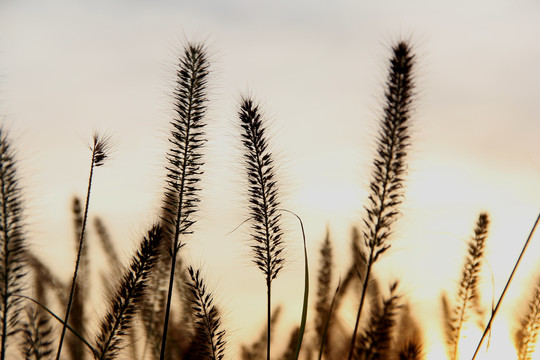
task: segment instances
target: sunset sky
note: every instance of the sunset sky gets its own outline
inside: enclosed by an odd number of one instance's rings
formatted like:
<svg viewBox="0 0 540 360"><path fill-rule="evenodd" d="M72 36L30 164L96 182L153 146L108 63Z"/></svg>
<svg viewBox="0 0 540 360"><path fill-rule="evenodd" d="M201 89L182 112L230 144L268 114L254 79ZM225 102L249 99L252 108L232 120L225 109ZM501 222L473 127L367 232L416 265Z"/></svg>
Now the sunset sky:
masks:
<svg viewBox="0 0 540 360"><path fill-rule="evenodd" d="M88 145L95 130L111 135L115 142L111 162L97 170L89 214L102 216L126 259L160 210L176 61L187 41L202 41L207 45L211 68L204 190L198 224L183 253L188 262L202 267L224 313L231 344L249 340L262 329L265 313L264 278L250 261L247 226L232 232L246 217L242 164L236 114L240 96L250 94L260 101L270 128L272 148L276 156L283 206L301 216L306 227L312 274L316 273L318 247L328 226L336 249L336 280L350 262L348 249L351 227L361 224L381 110L390 46L401 39L410 40L416 55L416 93L405 199L392 241L392 248L374 270L385 283L396 279L422 324L430 359L444 359L440 313L440 292L455 293L467 241L480 211L487 211L493 219L486 258L494 277L494 290L487 266L482 283L485 306L490 306L492 292L499 295L540 208L540 4L537 0L497 1L278 1L52 1L1 0L0 5L0 120L12 135L20 161L20 171L25 192L28 235L33 248L66 280L75 261L70 206L73 195L84 196L90 156ZM540 275L540 235L535 236L501 310L491 344L493 353L513 355L512 332L536 277ZM286 316L280 328L284 334L299 320L303 287L303 258L298 224L286 217L287 265L275 283L275 303L284 303ZM89 247L97 254L96 267L102 266L98 248L89 233ZM471 344L480 336L473 331Z"/></svg>

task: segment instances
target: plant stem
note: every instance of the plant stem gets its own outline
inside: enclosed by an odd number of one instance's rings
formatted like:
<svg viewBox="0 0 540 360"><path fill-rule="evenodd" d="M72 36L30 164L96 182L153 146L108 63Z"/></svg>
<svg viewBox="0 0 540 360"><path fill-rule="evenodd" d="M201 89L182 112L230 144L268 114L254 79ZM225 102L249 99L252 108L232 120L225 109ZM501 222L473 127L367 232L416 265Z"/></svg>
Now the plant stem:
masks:
<svg viewBox="0 0 540 360"><path fill-rule="evenodd" d="M368 283L371 271L371 269L374 259L374 247L371 247L370 254L367 265L366 269L366 273L363 286L360 302L358 310L354 329L352 337L349 351L348 360L352 360L355 348L357 334L361 315L362 309L364 304L367 291Z"/></svg>
<svg viewBox="0 0 540 360"><path fill-rule="evenodd" d="M92 181L93 174L95 162L95 146L92 153L92 158L88 183L82 227L81 228L79 243L77 255L76 263L71 286L70 295L68 302L63 325L56 356L56 360L59 360L61 354L63 342L65 336L67 324L68 324L69 316L73 301L77 275L81 258L82 253L85 230L87 219L90 196Z"/></svg>
<svg viewBox="0 0 540 360"><path fill-rule="evenodd" d="M271 337L271 281L269 276L267 276L267 360L270 360L270 356L271 352L270 353Z"/></svg>

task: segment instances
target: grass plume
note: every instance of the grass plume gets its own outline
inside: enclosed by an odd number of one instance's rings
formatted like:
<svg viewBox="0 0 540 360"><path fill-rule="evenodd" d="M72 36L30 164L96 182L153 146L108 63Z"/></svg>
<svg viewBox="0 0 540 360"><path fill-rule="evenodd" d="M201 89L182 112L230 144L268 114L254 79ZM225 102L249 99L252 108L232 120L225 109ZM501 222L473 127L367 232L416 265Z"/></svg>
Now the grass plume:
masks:
<svg viewBox="0 0 540 360"><path fill-rule="evenodd" d="M323 342L331 343L331 339L327 337L324 341L324 333L331 334L326 331L326 328L331 325L326 323L330 316L330 310L332 298L332 283L333 261L333 251L328 228L327 230L325 238L320 248L320 256L317 283L316 319L315 327L317 338L317 344L321 349L325 344ZM326 351L324 355L328 356L328 347L325 347Z"/></svg>
<svg viewBox="0 0 540 360"><path fill-rule="evenodd" d="M22 294L23 289L24 263L25 246L22 219L22 197L17 174L17 164L12 146L5 129L0 128L0 297L0 311L1 333L0 359L4 360L6 356L6 349L8 345L8 338L12 337L20 328L19 314L21 307L21 299L16 296Z"/></svg>
<svg viewBox="0 0 540 360"><path fill-rule="evenodd" d="M424 357L423 337L420 329L412 314L409 305L404 305L401 309L401 314L395 341L395 351L399 360L422 360Z"/></svg>
<svg viewBox="0 0 540 360"><path fill-rule="evenodd" d="M171 265L167 301L166 305L160 359L164 360L167 336L177 257L179 250L183 245L181 237L189 232L194 222L193 215L197 208L199 187L198 183L202 174L201 168L203 164L201 149L205 141L204 133L207 96L206 86L209 69L205 48L201 45L188 44L184 49L184 53L179 62L179 67L177 71L176 88L174 92L176 117L171 122L172 127L171 136L169 140L171 146L167 155L168 162L167 171L167 183L164 208L165 214L166 231L170 244Z"/></svg>
<svg viewBox="0 0 540 360"><path fill-rule="evenodd" d="M540 329L540 278L538 278L534 289L534 293L529 300L527 312L524 315L520 320L520 326L516 331L514 335L514 344L517 351L518 360L528 360L532 359L532 355L536 347L537 340Z"/></svg>
<svg viewBox="0 0 540 360"><path fill-rule="evenodd" d="M72 307L70 317L70 326L81 336L85 337L85 301L87 294L89 279L89 266L88 245L86 244L81 250L78 275L76 280ZM72 210L74 225L76 251L79 245L79 241L81 237L82 226L84 217L80 199L74 196L72 203ZM67 334L67 343L69 351L73 360L84 360L85 350L79 339L72 334Z"/></svg>
<svg viewBox="0 0 540 360"><path fill-rule="evenodd" d="M104 253L108 260L109 266L111 268L117 270L121 268L121 263L116 249L104 223L99 216L94 219L94 226Z"/></svg>
<svg viewBox="0 0 540 360"><path fill-rule="evenodd" d="M82 258L86 225L88 216L88 212L93 176L95 168L103 165L108 157L110 149L110 137L101 136L96 133L93 137L93 143L90 148L91 152L91 160L89 177L84 210L81 227L78 233L80 236L78 244L77 256L70 290L70 294L65 313L64 321L56 355L56 360L60 360L64 338L66 331L66 327L69 322L69 317L74 300L75 290L77 282L77 277Z"/></svg>
<svg viewBox="0 0 540 360"><path fill-rule="evenodd" d="M213 360L221 360L224 358L225 344L224 336L226 331L221 330L221 320L219 314L218 308L214 305L214 301L211 293L207 292L206 287L199 270L195 270L190 266L187 270L189 274L189 278L186 284L192 295L192 308L194 313L196 332L199 336L197 340L200 346L200 350L209 358Z"/></svg>
<svg viewBox="0 0 540 360"><path fill-rule="evenodd" d="M391 353L393 333L400 304L401 297L396 293L397 286L397 282L390 285L390 296L383 300L382 306L372 309L372 314L364 333L360 338L360 344L356 350L357 354L356 358L364 360L388 359Z"/></svg>
<svg viewBox="0 0 540 360"><path fill-rule="evenodd" d="M363 233L364 240L369 252L362 293L350 346L348 359L351 360L353 356L359 323L372 267L380 255L390 247L388 241L391 234L391 227L399 214L398 207L402 201L403 193L404 174L406 167L405 159L409 145L409 128L411 105L413 93L413 77L412 73L414 58L410 45L406 41L401 41L393 47L393 55L390 61L389 75L386 83L384 116L380 124L376 157L373 164L372 179L370 183L370 194L368 198L368 204L365 208L367 216L364 220L365 227Z"/></svg>
<svg viewBox="0 0 540 360"><path fill-rule="evenodd" d="M272 282L277 276L283 265L284 260L282 253L284 249L283 242L283 235L280 224L280 215L278 211L279 204L277 183L275 177L273 158L269 150L261 113L258 107L251 98L243 98L240 105L239 116L242 129L242 142L244 146L244 157L249 187L249 206L251 222L252 238L251 247L255 263L265 276L267 291L267 359L270 359L271 329L271 289Z"/></svg>
<svg viewBox="0 0 540 360"><path fill-rule="evenodd" d="M457 299L455 307L451 309L447 299L443 297L443 310L445 317L445 329L446 339L448 346L449 358L452 360L457 360L458 356L459 342L464 324L470 317L471 312L475 311L477 314L481 314L480 295L478 289L478 285L485 246L489 228L489 217L487 213L481 213L478 217L473 236L468 244L468 251L462 271L462 276L460 281Z"/></svg>
<svg viewBox="0 0 540 360"><path fill-rule="evenodd" d="M47 315L42 309L37 306L27 306L25 313L26 313L26 319L23 325L22 334L23 332L23 341L21 345L21 354L25 360L34 360L49 359L53 351L53 345L52 328L49 323Z"/></svg>
<svg viewBox="0 0 540 360"><path fill-rule="evenodd" d="M116 358L120 349L120 344L121 338L130 328L132 322L145 291L150 274L159 256L159 249L162 238L162 229L158 226L154 226L143 239L138 250L132 259L130 267L125 270L123 277L111 301L109 310L101 322L99 334L96 341L94 357L101 360Z"/></svg>

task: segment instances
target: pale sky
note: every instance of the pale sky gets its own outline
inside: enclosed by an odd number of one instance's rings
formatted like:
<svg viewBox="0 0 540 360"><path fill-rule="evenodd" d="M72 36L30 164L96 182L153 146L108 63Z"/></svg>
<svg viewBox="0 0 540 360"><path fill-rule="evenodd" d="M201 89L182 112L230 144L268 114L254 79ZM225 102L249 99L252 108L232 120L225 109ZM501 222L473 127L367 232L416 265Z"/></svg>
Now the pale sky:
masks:
<svg viewBox="0 0 540 360"><path fill-rule="evenodd" d="M226 315L224 321L234 342L243 341L262 327L265 311L264 278L250 262L246 227L229 234L246 216L242 187L237 186L242 174L240 144L235 126L238 101L242 94L251 94L260 101L269 120L284 205L302 217L307 230L312 275L316 272L318 246L329 225L339 259L338 273L347 265L350 227L360 224L366 195L391 43L401 39L411 40L417 56L415 109L406 198L389 253L375 268L382 280L401 279L403 291L419 314L428 314L423 324L427 344L435 354L440 348L439 300L441 291L455 291L466 245L480 210L491 213L492 230L486 255L495 279L495 294L499 294L540 207L540 41L540 3L536 1L391 1L371 2L349 1L94 1L90 2L55 0L46 2L5 0L0 3L0 117L13 136L19 155L27 202L28 231L31 242L66 280L70 276L72 243L71 196L84 196L90 154L87 146L95 129L106 132L116 140L111 162L96 172L90 214L103 216L126 259L159 211L172 100L175 62L187 40L206 42L212 66L205 187L196 233L183 251L189 262L202 266ZM287 268L275 282L275 303L284 302L287 318L282 327L286 333L299 316L303 286L301 240L295 222L288 222ZM501 313L500 348L492 342L493 351L510 351L510 337L523 284L530 285L539 271L540 236L535 237ZM491 280L486 277L482 285L491 293Z"/></svg>

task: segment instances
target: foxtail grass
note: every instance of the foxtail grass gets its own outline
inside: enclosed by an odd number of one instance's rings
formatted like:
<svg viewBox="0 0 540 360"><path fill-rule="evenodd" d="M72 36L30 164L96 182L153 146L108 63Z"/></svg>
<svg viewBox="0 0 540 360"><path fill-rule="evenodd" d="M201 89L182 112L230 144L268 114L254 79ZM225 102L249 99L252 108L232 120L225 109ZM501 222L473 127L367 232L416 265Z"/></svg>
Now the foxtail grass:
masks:
<svg viewBox="0 0 540 360"><path fill-rule="evenodd" d="M46 290L50 290L53 292L60 303L67 303L66 291L68 290L66 285L37 257L29 251L25 251L25 262L31 269L33 274L36 278L35 283L35 287L36 299L40 302L42 302Z"/></svg>
<svg viewBox="0 0 540 360"><path fill-rule="evenodd" d="M540 278L538 278L535 286L533 295L530 297L527 310L520 320L520 325L514 335L514 343L518 356L518 360L531 360L536 347L537 340L540 329Z"/></svg>
<svg viewBox="0 0 540 360"><path fill-rule="evenodd" d="M80 236L78 244L77 256L70 290L70 294L65 313L63 325L56 355L56 360L60 360L64 338L66 333L66 329L74 300L75 290L77 282L77 277L83 252L86 225L88 216L88 211L93 177L95 168L103 165L109 156L110 146L110 138L94 134L93 139L93 143L90 148L91 152L91 157L90 170L84 210L81 227L79 232Z"/></svg>
<svg viewBox="0 0 540 360"><path fill-rule="evenodd" d="M390 286L390 296L383 300L381 307L372 308L372 313L366 328L361 336L359 340L360 344L355 350L356 354L356 358L365 360L388 359L391 355L391 351L393 343L393 334L397 320L398 312L401 306L401 296L397 294L397 281Z"/></svg>
<svg viewBox="0 0 540 360"><path fill-rule="evenodd" d="M300 332L300 328L299 326L295 326L291 331L289 336L289 340L284 352L283 353L280 357L280 360L287 360L296 359L296 350L299 339Z"/></svg>
<svg viewBox="0 0 540 360"><path fill-rule="evenodd" d="M258 337L252 344L248 345L242 345L241 350L241 360L257 360L264 359L266 354L267 336L268 327L266 325L264 329ZM282 306L279 305L273 309L271 317L271 322L270 331L274 331L275 327L278 323L281 317L283 310Z"/></svg>
<svg viewBox="0 0 540 360"><path fill-rule="evenodd" d="M171 261L169 282L160 355L160 359L164 360L166 348L168 328L176 265L178 253L183 244L181 237L189 233L191 227L195 222L193 215L196 210L199 199L199 191L198 184L201 178L203 161L201 150L206 140L204 134L207 94L206 90L209 67L205 48L201 45L188 44L185 48L177 70L176 87L174 92L176 117L171 122L172 128L169 140L171 146L167 154L167 182L164 209L165 230L169 240Z"/></svg>
<svg viewBox="0 0 540 360"><path fill-rule="evenodd" d="M423 339L420 328L414 318L408 305L404 305L401 309L401 314L398 328L396 333L395 346L394 346L397 359L402 360L422 360L424 357L424 350Z"/></svg>
<svg viewBox="0 0 540 360"><path fill-rule="evenodd" d="M402 201L407 150L410 144L409 137L409 129L411 106L413 94L413 73L414 57L410 45L403 40L393 47L393 55L390 61L390 67L386 86L384 115L380 124L376 157L374 161L368 204L365 208L367 216L364 220L365 227L363 233L365 244L369 251L365 274L363 287L348 355L349 360L353 358L360 319L373 264L390 246L389 241L392 226L399 214L398 208Z"/></svg>
<svg viewBox="0 0 540 360"><path fill-rule="evenodd" d="M226 342L224 341L225 331L221 329L221 321L218 309L214 304L214 300L212 294L208 292L199 270L195 270L190 266L187 270L189 274L189 278L187 282L188 288L192 295L192 308L195 319L196 334L199 335L197 339L198 347L202 354L212 360L222 360L224 356Z"/></svg>
<svg viewBox="0 0 540 360"><path fill-rule="evenodd" d="M126 269L119 285L117 286L115 295L112 297L109 310L101 321L100 329L94 349L94 357L100 360L113 359L117 356L120 349L121 338L129 331L131 324L143 297L150 274L159 256L159 250L162 239L162 231L160 226L154 226L143 239L138 250L132 259L130 267Z"/></svg>
<svg viewBox="0 0 540 360"><path fill-rule="evenodd" d="M48 315L40 308L36 306L31 307L27 306L25 310L26 318L23 324L22 335L23 333L23 340L21 346L21 354L25 360L42 360L49 359L53 351L53 345L52 328L49 322Z"/></svg>
<svg viewBox="0 0 540 360"><path fill-rule="evenodd" d="M283 234L280 223L278 192L273 160L273 156L268 147L268 142L261 112L258 107L251 98L242 98L240 106L239 115L242 132L241 136L244 147L244 158L248 181L249 205L251 224L251 248L254 257L253 261L265 276L267 292L267 359L270 360L271 332L271 304L272 282L283 267L284 259L282 255L284 249Z"/></svg>
<svg viewBox="0 0 540 360"><path fill-rule="evenodd" d="M478 289L478 285L482 265L486 239L487 239L489 227L489 217L487 213L480 213L474 230L474 234L468 244L468 251L462 271L456 302L453 308L443 294L443 309L445 324L445 332L449 358L452 360L457 360L459 355L459 343L464 325L471 317L471 313L482 314L480 302L480 293Z"/></svg>
<svg viewBox="0 0 540 360"><path fill-rule="evenodd" d="M74 292L73 303L70 316L70 324L75 331L81 336L85 337L85 326L86 322L85 315L85 299L87 299L87 294L89 279L88 273L89 267L88 244L85 242L85 246L81 248L81 252L78 273ZM74 236L76 251L81 237L81 235L84 214L79 198L74 197L72 203L72 210L75 238ZM85 352L83 345L76 337L71 334L67 334L67 340L68 350L71 354L71 360L83 360Z"/></svg>
<svg viewBox="0 0 540 360"><path fill-rule="evenodd" d="M326 345L332 343L328 339L331 332L332 318L336 300L339 293L341 282L339 282L336 288L326 315L326 317L322 327L322 332L320 335L320 345L318 357L318 360L321 360L324 353L328 359L330 354L329 347Z"/></svg>
<svg viewBox="0 0 540 360"><path fill-rule="evenodd" d="M0 360L6 359L6 351L8 344L8 339L13 337L20 329L20 322L21 298L17 296L22 294L24 286L23 279L25 274L24 265L25 242L23 228L22 205L22 196L17 173L17 165L14 152L6 130L0 127L0 315L1 329Z"/></svg>
<svg viewBox="0 0 540 360"><path fill-rule="evenodd" d="M317 339L317 345L323 349L325 341L332 342L329 337L325 338L325 333L328 334L327 329L330 324L326 322L330 317L332 289L333 269L333 253L332 244L330 238L330 233L328 228L319 252L320 256L318 271L317 284L316 313L315 328ZM325 355L328 355L328 350Z"/></svg>
<svg viewBox="0 0 540 360"><path fill-rule="evenodd" d="M341 283L341 285L335 301L335 306L336 310L339 310L343 299L348 291L358 280L362 281L363 274L365 274L367 263L367 257L364 251L364 247L361 238L360 230L356 227L352 227L350 248L351 258L351 262ZM362 274L359 277L358 274Z"/></svg>
<svg viewBox="0 0 540 360"><path fill-rule="evenodd" d="M121 268L121 264L118 253L103 221L99 216L94 219L94 227L98 236L102 248L104 253L107 258L109 265L109 267L116 270Z"/></svg>

